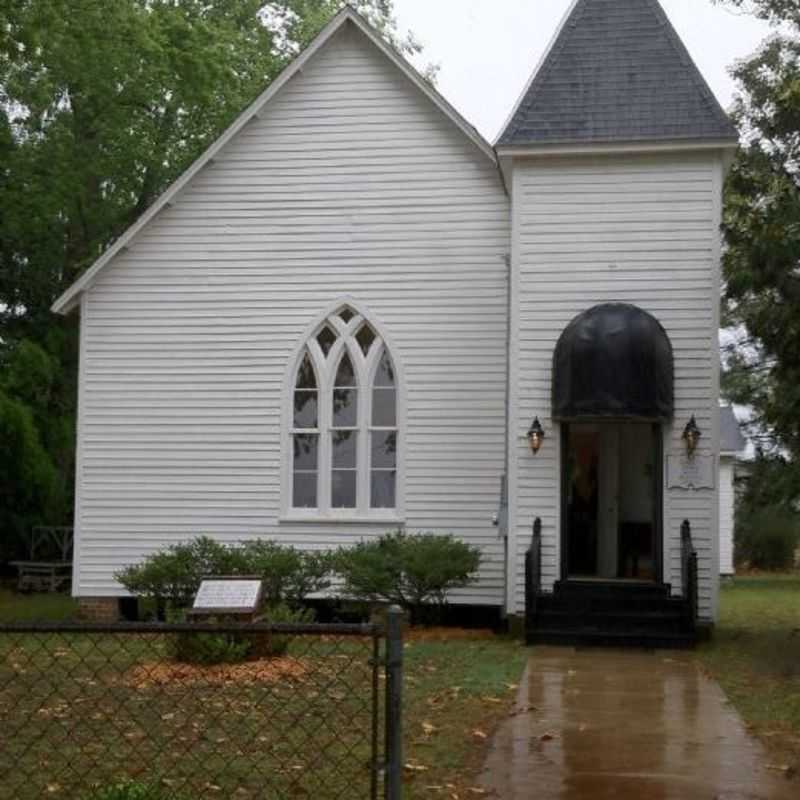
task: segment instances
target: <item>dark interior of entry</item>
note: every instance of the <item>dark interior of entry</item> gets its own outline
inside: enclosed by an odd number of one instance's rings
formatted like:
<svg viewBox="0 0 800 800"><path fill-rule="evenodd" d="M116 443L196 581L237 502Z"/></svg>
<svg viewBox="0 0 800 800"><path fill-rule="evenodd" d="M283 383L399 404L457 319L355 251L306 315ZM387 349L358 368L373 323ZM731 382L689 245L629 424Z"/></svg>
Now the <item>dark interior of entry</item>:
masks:
<svg viewBox="0 0 800 800"><path fill-rule="evenodd" d="M661 456L660 426L647 423L599 421L601 422L564 424L564 493L566 577L613 580L624 579L655 581L660 579L659 544L661 482L659 465Z"/></svg>

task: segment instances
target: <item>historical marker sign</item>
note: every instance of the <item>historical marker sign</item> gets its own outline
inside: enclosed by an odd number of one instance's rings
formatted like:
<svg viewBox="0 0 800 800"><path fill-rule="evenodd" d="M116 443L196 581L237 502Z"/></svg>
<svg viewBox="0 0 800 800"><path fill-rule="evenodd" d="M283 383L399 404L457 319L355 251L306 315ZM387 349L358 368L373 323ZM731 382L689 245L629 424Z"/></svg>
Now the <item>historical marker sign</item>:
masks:
<svg viewBox="0 0 800 800"><path fill-rule="evenodd" d="M253 614L259 609L261 600L262 582L256 579L222 578L211 578L203 580L196 595L192 610L196 613Z"/></svg>
<svg viewBox="0 0 800 800"><path fill-rule="evenodd" d="M715 473L715 461L712 457L699 455L689 458L684 455L680 456L670 455L668 459L668 488L697 489L705 488L712 489L716 486Z"/></svg>

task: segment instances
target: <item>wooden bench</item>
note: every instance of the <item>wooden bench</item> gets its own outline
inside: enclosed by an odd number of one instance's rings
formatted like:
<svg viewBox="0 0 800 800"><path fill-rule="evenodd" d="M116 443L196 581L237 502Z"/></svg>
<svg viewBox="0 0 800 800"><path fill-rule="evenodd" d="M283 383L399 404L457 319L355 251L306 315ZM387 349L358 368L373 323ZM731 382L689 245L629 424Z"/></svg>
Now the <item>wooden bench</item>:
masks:
<svg viewBox="0 0 800 800"><path fill-rule="evenodd" d="M72 568L73 528L62 526L37 526L32 529L29 539L28 559L10 562L11 566L16 567L18 574L18 588L19 592L34 591L57 592L68 587L71 581Z"/></svg>
<svg viewBox="0 0 800 800"><path fill-rule="evenodd" d="M19 561L14 561L9 563L18 570L18 588L20 592L34 591L57 592L68 586L71 580L72 566L71 562Z"/></svg>

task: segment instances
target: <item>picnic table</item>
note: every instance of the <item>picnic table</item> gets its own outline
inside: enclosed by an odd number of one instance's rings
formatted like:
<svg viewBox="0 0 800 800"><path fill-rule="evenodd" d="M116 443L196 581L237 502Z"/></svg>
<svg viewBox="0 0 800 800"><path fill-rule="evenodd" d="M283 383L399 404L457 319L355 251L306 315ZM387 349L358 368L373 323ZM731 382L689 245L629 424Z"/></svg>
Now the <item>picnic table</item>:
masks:
<svg viewBox="0 0 800 800"><path fill-rule="evenodd" d="M57 592L68 586L71 580L72 568L73 528L61 526L37 526L32 529L29 540L28 559L9 562L18 572L18 588L19 592L30 591L38 591Z"/></svg>
<svg viewBox="0 0 800 800"><path fill-rule="evenodd" d="M68 585L71 579L72 567L71 562L57 561L52 562L38 561L14 561L9 563L18 570L18 588L19 592L32 591L40 591L57 592Z"/></svg>

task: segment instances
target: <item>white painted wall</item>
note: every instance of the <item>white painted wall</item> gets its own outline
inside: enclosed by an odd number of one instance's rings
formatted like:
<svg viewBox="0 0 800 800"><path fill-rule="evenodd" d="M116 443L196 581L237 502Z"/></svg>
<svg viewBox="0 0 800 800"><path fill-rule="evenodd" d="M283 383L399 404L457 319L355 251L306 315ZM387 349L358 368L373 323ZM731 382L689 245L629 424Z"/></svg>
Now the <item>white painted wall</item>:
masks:
<svg viewBox="0 0 800 800"><path fill-rule="evenodd" d="M734 523L735 501L735 456L723 455L720 460L719 483L720 523L720 575L735 575L734 556Z"/></svg>
<svg viewBox="0 0 800 800"><path fill-rule="evenodd" d="M407 529L451 532L483 548L481 582L455 600L501 604L504 591L504 546L490 520L498 507L500 478L505 466L505 405L509 223L509 203L495 165L357 30L348 24L321 51L167 208L98 277L82 305L83 345L75 593L86 597L118 594L112 572L172 542L205 533L229 542L258 535L306 548L322 548L355 542L393 527L391 523L281 521L281 430L285 372L306 327L341 297L350 296L390 338L405 381L406 418L401 425L401 447L405 449L405 524Z"/></svg>
<svg viewBox="0 0 800 800"><path fill-rule="evenodd" d="M673 344L675 359L675 420L665 434L665 455L681 453L683 427L693 413L704 432L701 455L716 459L719 445L718 375L719 235L722 165L716 154L676 154L517 159L513 166L511 356L509 498L511 540L509 544L509 610L521 613L524 608L524 554L529 546L532 520L538 516L543 520L543 582L546 589L560 578L560 434L551 417L552 356L559 336L572 319L593 306L607 302L631 302L655 316L665 328ZM680 526L684 518L690 519L699 556L701 616L715 617L718 588L718 502L716 490L664 489L665 580L680 588ZM526 429L537 414L549 434L540 453L533 457L525 439Z"/></svg>

